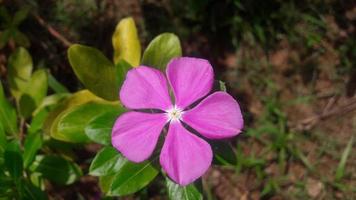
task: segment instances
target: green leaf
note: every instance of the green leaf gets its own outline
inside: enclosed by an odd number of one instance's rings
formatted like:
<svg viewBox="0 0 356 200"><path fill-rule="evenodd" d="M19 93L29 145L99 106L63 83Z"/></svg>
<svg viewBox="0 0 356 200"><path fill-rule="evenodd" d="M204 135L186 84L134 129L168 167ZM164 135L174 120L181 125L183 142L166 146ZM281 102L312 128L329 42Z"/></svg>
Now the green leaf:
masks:
<svg viewBox="0 0 356 200"><path fill-rule="evenodd" d="M7 200L11 199L8 195L7 197L9 198L1 199L1 195L2 197L5 193L5 195L10 193L14 185L13 180L12 181L10 177L4 175L3 172L4 172L2 168L0 168L1 171L2 169L2 173L0 175L0 186L1 184L0 191L0 199L3 200Z"/></svg>
<svg viewBox="0 0 356 200"><path fill-rule="evenodd" d="M112 37L112 43L114 50L114 63L118 63L119 59L123 59L131 65L135 67L136 66L138 66L141 58L141 49L140 42L138 36L136 27L133 18L129 17L121 20L117 25L114 33Z"/></svg>
<svg viewBox="0 0 356 200"><path fill-rule="evenodd" d="M56 106L67 99L69 96L70 98L70 93L59 93L57 94L53 94L45 97L40 104L41 105L38 105L36 109L33 113L35 115L39 113L40 111L45 110L50 110L50 108Z"/></svg>
<svg viewBox="0 0 356 200"><path fill-rule="evenodd" d="M18 26L24 19L26 19L27 16L30 10L31 9L27 6L22 7L19 11L18 10L15 14L13 18L13 24L14 26Z"/></svg>
<svg viewBox="0 0 356 200"><path fill-rule="evenodd" d="M35 133L41 131L42 128L45 120L48 114L48 111L46 109L42 109L40 112L36 113L33 117L30 125L28 129L27 130L27 134L30 134Z"/></svg>
<svg viewBox="0 0 356 200"><path fill-rule="evenodd" d="M210 145L211 144L214 154L214 158L213 162L214 164L225 165L235 165L237 162L236 155L230 143L225 141L220 141L214 140L216 141L209 141Z"/></svg>
<svg viewBox="0 0 356 200"><path fill-rule="evenodd" d="M24 182L24 190L23 188L24 194L24 199L29 200L44 200L48 199L46 195L40 188L35 186L29 182L25 181Z"/></svg>
<svg viewBox="0 0 356 200"><path fill-rule="evenodd" d="M111 175L118 171L128 162L117 150L112 147L107 146L102 149L97 153L90 166L89 170L89 174L95 176L102 176Z"/></svg>
<svg viewBox="0 0 356 200"><path fill-rule="evenodd" d="M345 172L345 168L347 160L351 152L353 144L354 137L351 137L351 138L348 143L341 157L340 161L336 170L335 179L337 181L339 181L344 176Z"/></svg>
<svg viewBox="0 0 356 200"><path fill-rule="evenodd" d="M23 168L23 160L20 148L18 141L13 141L7 144L7 145L4 153L5 165L10 174L13 179L17 180L22 176Z"/></svg>
<svg viewBox="0 0 356 200"><path fill-rule="evenodd" d="M123 83L126 77L127 72L133 67L128 63L124 60L122 59L118 61L115 67L116 67L117 73L117 80L119 87L120 85L120 88Z"/></svg>
<svg viewBox="0 0 356 200"><path fill-rule="evenodd" d="M117 112L117 111L104 113L92 119L85 128L85 134L93 141L100 144L106 145L110 145L111 143L111 134L112 128L117 118L124 110L123 108L121 112Z"/></svg>
<svg viewBox="0 0 356 200"><path fill-rule="evenodd" d="M121 113L124 109L117 103L107 103L91 102L86 104L75 107L67 110L63 113L56 119L55 126L53 126L51 132L51 136L55 139L68 142L81 143L89 142L90 141L86 134L84 130L87 124L93 119L99 115L106 112L115 112Z"/></svg>
<svg viewBox="0 0 356 200"><path fill-rule="evenodd" d="M117 78L117 71L113 63L109 60L98 50L94 48L82 45L76 44L71 46L68 50L68 55L69 61L75 73L78 78L85 86L85 87L98 96L108 100L117 100L118 97L119 85Z"/></svg>
<svg viewBox="0 0 356 200"><path fill-rule="evenodd" d="M30 134L29 133L26 137L24 145L24 151L23 155L24 163L24 167L26 168L31 164L34 159L37 152L41 147L42 145L42 138L40 133L38 132Z"/></svg>
<svg viewBox="0 0 356 200"><path fill-rule="evenodd" d="M71 184L77 180L82 176L82 172L79 166L73 162L65 159L61 157L53 155L49 155L43 156L44 155L39 155L37 156L36 156L35 160L30 167L31 172L32 171L39 172L45 178L58 184L65 185Z"/></svg>
<svg viewBox="0 0 356 200"><path fill-rule="evenodd" d="M5 96L3 88L1 82L0 83L0 121L1 121L6 132L12 134L17 134L17 115L15 110L7 100Z"/></svg>
<svg viewBox="0 0 356 200"><path fill-rule="evenodd" d="M33 64L31 55L29 53L25 48L21 47L17 48L15 52L11 54L9 58L8 75L9 82L12 95L18 100L20 99L21 93L25 92L27 90L28 86L28 82L30 81L33 68Z"/></svg>
<svg viewBox="0 0 356 200"><path fill-rule="evenodd" d="M12 19L8 11L5 6L1 6L0 9L0 18L4 24L5 25L9 26L12 20Z"/></svg>
<svg viewBox="0 0 356 200"><path fill-rule="evenodd" d="M8 29L7 29L3 31L2 31L0 35L0 49L2 49L8 42L11 37L12 33L12 31Z"/></svg>
<svg viewBox="0 0 356 200"><path fill-rule="evenodd" d="M203 198L202 194L199 191L195 186L196 185L192 184L185 186L181 186L175 183L168 178L166 178L166 184L168 191L169 198L172 200L202 200Z"/></svg>
<svg viewBox="0 0 356 200"><path fill-rule="evenodd" d="M115 177L114 175L107 175L105 176L100 176L99 179L99 185L101 189L104 193L108 193L111 187L113 181Z"/></svg>
<svg viewBox="0 0 356 200"><path fill-rule="evenodd" d="M157 37L152 40L144 52L142 60L142 64L149 66L154 67L161 69L165 69L167 64L172 58L179 57L183 54L182 53L180 42L178 38L175 34L169 33L164 33L157 36Z"/></svg>
<svg viewBox="0 0 356 200"><path fill-rule="evenodd" d="M41 69L33 73L33 74L24 93L22 94L19 102L21 115L22 114L25 118L29 117L36 108L42 101L46 95L47 94L48 84L48 78L47 73L45 70Z"/></svg>
<svg viewBox="0 0 356 200"><path fill-rule="evenodd" d="M7 141L5 131L3 127L1 120L0 122L0 155L2 155L2 154L5 150L6 145ZM0 164L1 166L1 161Z"/></svg>
<svg viewBox="0 0 356 200"><path fill-rule="evenodd" d="M57 126L58 121L57 119L62 115L68 111L68 110L80 105L90 102L95 101L104 101L104 100L96 96L89 91L87 90L82 90L75 93L69 97L63 97L67 99L63 101L56 97L52 97L48 100L48 104L44 103L47 102L47 97L43 102L45 105L42 106L46 107L46 106L56 102L62 101L62 102L58 104L56 108L49 113L43 125L43 129L46 134L50 135L53 128Z"/></svg>
<svg viewBox="0 0 356 200"><path fill-rule="evenodd" d="M15 30L14 30L13 34L13 38L16 43L20 46L22 46L28 48L30 45L30 41L26 35L17 29Z"/></svg>
<svg viewBox="0 0 356 200"><path fill-rule="evenodd" d="M151 165L151 161L145 161L147 162L138 163L126 162L116 174L111 185L108 195L113 196L121 196L131 194L136 192L148 185L158 174L158 170Z"/></svg>
<svg viewBox="0 0 356 200"><path fill-rule="evenodd" d="M51 89L57 93L69 93L69 91L64 85L57 81L53 75L51 74L49 74L48 79L48 84Z"/></svg>

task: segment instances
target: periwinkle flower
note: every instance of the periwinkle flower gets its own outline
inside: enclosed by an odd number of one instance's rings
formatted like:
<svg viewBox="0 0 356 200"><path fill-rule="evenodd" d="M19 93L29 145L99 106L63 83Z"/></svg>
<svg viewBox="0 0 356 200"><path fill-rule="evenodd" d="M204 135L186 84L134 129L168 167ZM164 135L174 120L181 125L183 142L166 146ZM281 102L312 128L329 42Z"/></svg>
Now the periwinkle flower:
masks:
<svg viewBox="0 0 356 200"><path fill-rule="evenodd" d="M209 94L212 89L214 77L213 69L208 60L186 57L172 59L169 63L166 72L167 78L158 70L143 65L132 69L128 72L120 92L120 99L123 105L132 110L122 115L116 120L112 132L112 145L129 160L135 162L141 162L149 158L154 150L164 126L169 123L168 131L160 155L160 164L169 177L179 184L183 186L191 183L203 175L211 165L213 153L210 146L201 136L211 139L221 139L235 136L239 134L243 126L243 120L239 104L226 92L216 92ZM140 112L140 109L160 109L162 113L150 113ZM190 132L182 122L190 127L200 134L199 136ZM171 87L175 101L172 103L169 93L169 86ZM201 99L197 105L192 108L189 106Z"/></svg>

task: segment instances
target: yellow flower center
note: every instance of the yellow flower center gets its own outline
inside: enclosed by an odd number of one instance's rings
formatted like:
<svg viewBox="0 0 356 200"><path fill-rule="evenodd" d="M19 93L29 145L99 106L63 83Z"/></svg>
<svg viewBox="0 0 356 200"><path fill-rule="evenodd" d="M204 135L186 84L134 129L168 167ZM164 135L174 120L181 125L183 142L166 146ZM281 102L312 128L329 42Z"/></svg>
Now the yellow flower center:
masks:
<svg viewBox="0 0 356 200"><path fill-rule="evenodd" d="M179 121L181 119L183 112L182 110L176 107L175 107L171 108L172 109L166 111L167 113L168 121Z"/></svg>

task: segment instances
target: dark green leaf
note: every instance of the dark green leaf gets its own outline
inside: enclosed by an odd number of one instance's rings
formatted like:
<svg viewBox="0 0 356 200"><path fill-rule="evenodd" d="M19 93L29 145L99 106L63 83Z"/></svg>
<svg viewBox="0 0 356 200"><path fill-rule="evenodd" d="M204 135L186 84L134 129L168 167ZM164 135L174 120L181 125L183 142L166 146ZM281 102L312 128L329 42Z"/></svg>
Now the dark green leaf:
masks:
<svg viewBox="0 0 356 200"><path fill-rule="evenodd" d="M116 65L115 68L116 66L117 81L120 88L121 86L124 81L126 77L127 72L131 69L132 69L132 66L124 60L123 59L119 59L121 60L118 60Z"/></svg>
<svg viewBox="0 0 356 200"><path fill-rule="evenodd" d="M117 100L118 97L119 85L117 78L116 70L114 64L109 60L98 50L94 48L82 45L76 44L71 46L68 50L68 55L69 61L75 73L78 78L85 86L85 87L98 96L108 100Z"/></svg>
<svg viewBox="0 0 356 200"><path fill-rule="evenodd" d="M13 141L7 144L4 154L5 164L5 165L7 169L10 173L11 177L15 179L15 180L19 179L22 175L23 169L23 160L18 141Z"/></svg>
<svg viewBox="0 0 356 200"><path fill-rule="evenodd" d="M89 170L89 174L95 176L102 176L111 175L120 170L123 166L125 164L128 162L119 152L112 147L108 146L99 151L95 157L92 162Z"/></svg>
<svg viewBox="0 0 356 200"><path fill-rule="evenodd" d="M36 156L35 160L30 167L31 170L34 171L41 173L43 177L58 184L67 185L72 183L76 181L81 175L82 177L82 172L79 166L73 162L58 156L50 155L46 156L41 155L37 156Z"/></svg>
<svg viewBox="0 0 356 200"><path fill-rule="evenodd" d="M0 49L2 49L8 42L11 37L12 31L7 29L8 30L4 30L0 35Z"/></svg>
<svg viewBox="0 0 356 200"><path fill-rule="evenodd" d="M37 187L30 183L26 181L25 183L24 181L24 190L23 188L24 194L24 199L27 200L44 200L48 199L45 193L38 187Z"/></svg>
<svg viewBox="0 0 356 200"><path fill-rule="evenodd" d="M0 18L4 24L9 26L12 20L10 15L5 6L1 6L0 9Z"/></svg>
<svg viewBox="0 0 356 200"><path fill-rule="evenodd" d="M210 145L211 144L214 154L214 158L213 162L214 164L227 165L225 164L235 165L237 161L235 152L234 151L230 143L226 141L209 141Z"/></svg>
<svg viewBox="0 0 356 200"><path fill-rule="evenodd" d="M172 200L199 200L203 199L203 196L198 190L195 186L196 185L192 184L185 186L181 186L175 183L168 178L166 178L166 184L168 191L169 198Z"/></svg>
<svg viewBox="0 0 356 200"><path fill-rule="evenodd" d="M56 139L68 142L81 143L87 142L90 140L85 133L85 128L88 123L97 116L106 112L114 112L121 113L124 109L117 103L105 103L91 102L86 104L78 106L68 110L56 119L57 121L55 127L52 128L51 136Z"/></svg>
<svg viewBox="0 0 356 200"><path fill-rule="evenodd" d="M20 31L19 30L15 30L13 33L13 38L16 43L20 46L22 46L28 48L30 45L30 41L26 35Z"/></svg>
<svg viewBox="0 0 356 200"><path fill-rule="evenodd" d="M6 145L7 141L5 131L3 127L3 125L1 121L0 122L0 155L2 155L2 154L5 150ZM1 166L1 161L0 164Z"/></svg>
<svg viewBox="0 0 356 200"><path fill-rule="evenodd" d="M5 96L3 88L1 82L0 83L0 121L1 121L6 132L12 134L17 134L17 117L15 109L13 108L7 100Z"/></svg>
<svg viewBox="0 0 356 200"><path fill-rule="evenodd" d="M23 155L24 163L24 167L26 168L31 164L34 159L37 152L41 147L42 145L42 138L40 133L38 132L34 132L36 133L28 134L26 137L24 145L24 151Z"/></svg>
<svg viewBox="0 0 356 200"><path fill-rule="evenodd" d="M180 42L178 38L175 34L169 33L163 33L154 38L150 43L144 52L142 60L142 64L160 69L165 69L167 64L172 58L181 56L182 52Z"/></svg>
<svg viewBox="0 0 356 200"><path fill-rule="evenodd" d="M117 172L109 190L108 195L115 196L121 196L131 194L138 191L148 185L158 174L158 170L152 166L150 160L142 163L136 163L128 162Z"/></svg>
<svg viewBox="0 0 356 200"><path fill-rule="evenodd" d="M14 26L18 26L24 19L26 19L27 16L30 10L30 8L26 6L23 7L18 11L15 13L13 20L13 24Z"/></svg>
<svg viewBox="0 0 356 200"><path fill-rule="evenodd" d="M116 112L118 111L104 113L98 116L91 120L85 128L85 134L93 141L100 144L106 145L110 145L111 143L111 134L112 128L118 116L125 110L122 110L122 112Z"/></svg>

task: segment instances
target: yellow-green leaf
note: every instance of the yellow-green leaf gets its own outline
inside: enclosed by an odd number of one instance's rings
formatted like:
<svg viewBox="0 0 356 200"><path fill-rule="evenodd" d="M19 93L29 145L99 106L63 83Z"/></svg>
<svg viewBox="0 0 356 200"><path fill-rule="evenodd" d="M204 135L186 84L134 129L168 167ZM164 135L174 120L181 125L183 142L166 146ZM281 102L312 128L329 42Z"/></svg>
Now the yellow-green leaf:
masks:
<svg viewBox="0 0 356 200"><path fill-rule="evenodd" d="M96 49L91 47L77 44L71 46L68 50L68 55L69 61L75 73L78 78L84 85L88 89L96 95L105 99L113 101L117 100L119 88L119 84L117 76L118 71L113 63L108 59L107 59L103 53Z"/></svg>
<svg viewBox="0 0 356 200"><path fill-rule="evenodd" d="M181 57L182 53L181 47L179 39L175 34L169 33L163 33L154 38L150 43L144 52L142 60L142 64L153 67L163 70L167 67L166 66L171 59L177 57Z"/></svg>
<svg viewBox="0 0 356 200"><path fill-rule="evenodd" d="M138 36L136 27L133 18L129 17L121 20L117 25L114 33L112 37L112 42L114 50L114 63L116 63L121 59L123 59L129 63L130 65L135 67L139 65L140 60L141 56L141 49L140 42Z"/></svg>
<svg viewBox="0 0 356 200"><path fill-rule="evenodd" d="M71 96L69 97L65 100L52 111L49 113L44 123L44 132L49 135L51 132L51 126L55 126L55 122L56 118L67 110L73 107L84 104L88 102L95 101L104 101L104 100L96 96L88 90L82 90L75 93Z"/></svg>
<svg viewBox="0 0 356 200"><path fill-rule="evenodd" d="M33 68L33 64L31 56L25 48L21 47L15 50L15 52L11 54L9 58L8 75L9 82L12 95L18 100L20 99L21 93L25 91L26 90L28 86L28 82L30 81Z"/></svg>

